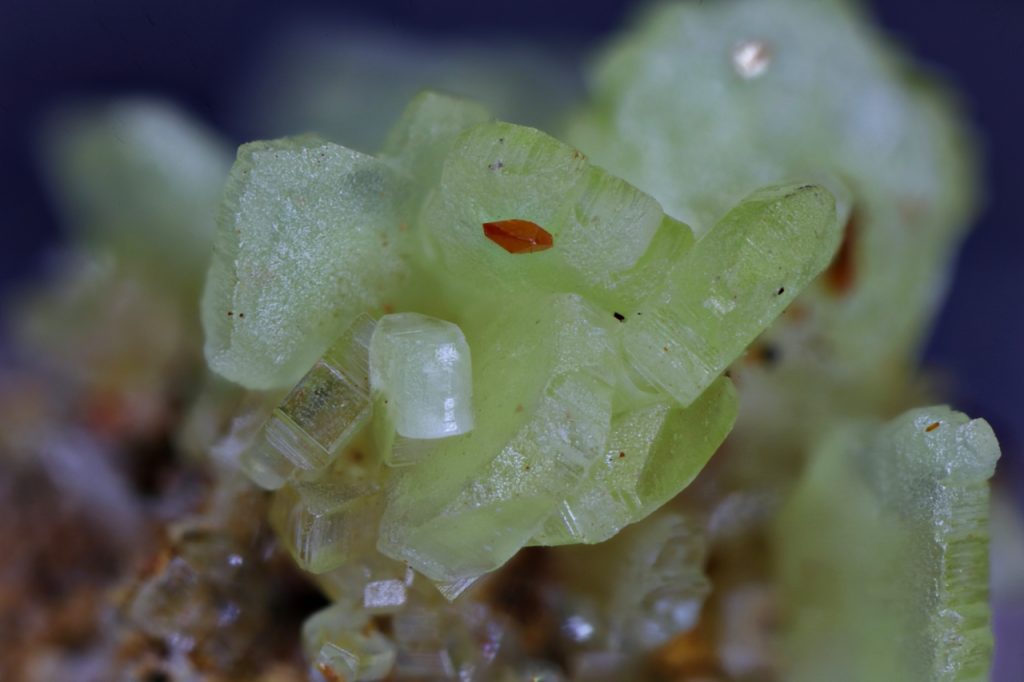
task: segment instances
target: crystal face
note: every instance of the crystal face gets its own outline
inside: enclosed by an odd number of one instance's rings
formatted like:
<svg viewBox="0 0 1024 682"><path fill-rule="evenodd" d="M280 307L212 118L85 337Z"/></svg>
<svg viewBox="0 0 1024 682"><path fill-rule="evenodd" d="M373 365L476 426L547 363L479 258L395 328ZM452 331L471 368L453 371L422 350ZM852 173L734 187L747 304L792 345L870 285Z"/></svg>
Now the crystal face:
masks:
<svg viewBox="0 0 1024 682"><path fill-rule="evenodd" d="M367 315L360 315L289 393L271 414L257 439L241 457L257 484L269 489L279 488L292 469L321 471L331 464L341 448L354 438L371 415L369 345L376 322Z"/></svg>
<svg viewBox="0 0 1024 682"><path fill-rule="evenodd" d="M413 313L386 315L378 323L370 343L370 377L377 407L384 412L399 436L410 439L434 439L464 434L473 429L472 397L472 376L470 352L462 331L455 324Z"/></svg>
<svg viewBox="0 0 1024 682"><path fill-rule="evenodd" d="M358 313L376 306L396 275L397 262L388 245L399 225L394 200L398 182L393 171L381 161L310 136L243 145L229 179L202 305L208 362L217 372L252 389L292 386Z"/></svg>
<svg viewBox="0 0 1024 682"><path fill-rule="evenodd" d="M827 665L841 665L861 679L969 680L985 678L991 650L986 584L965 577L987 574L988 483L1000 450L989 425L944 407L914 409L887 423L850 423L838 428L823 441L820 453L780 518L778 530L783 551L779 556L782 583L795 623L789 641L799 661L792 679L813 680L823 673L824 661L809 654L814 650L827 650L840 657ZM825 608L833 615L826 622L818 615Z"/></svg>

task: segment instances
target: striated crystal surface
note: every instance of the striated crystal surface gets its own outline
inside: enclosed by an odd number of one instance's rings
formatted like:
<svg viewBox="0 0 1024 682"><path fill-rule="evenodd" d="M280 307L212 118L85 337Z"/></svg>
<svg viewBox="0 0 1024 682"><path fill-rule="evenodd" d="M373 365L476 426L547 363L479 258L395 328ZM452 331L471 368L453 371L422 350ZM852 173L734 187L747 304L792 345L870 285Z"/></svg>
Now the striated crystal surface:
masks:
<svg viewBox="0 0 1024 682"><path fill-rule="evenodd" d="M787 638L792 680L812 680L839 665L859 679L977 680L987 678L992 644L987 597L988 480L999 456L999 447L988 424L941 406L911 410L887 424L854 422L839 427L821 444L807 473L779 520L779 567L783 596L793 623Z"/></svg>
<svg viewBox="0 0 1024 682"><path fill-rule="evenodd" d="M794 185L759 190L739 203L672 267L665 290L651 295L638 307L641 314L630 319L628 332L624 337L625 353L645 380L657 386L684 405L689 405L792 301L798 292L827 265L839 243L840 230L836 222L835 201L828 191L816 185Z"/></svg>
<svg viewBox="0 0 1024 682"><path fill-rule="evenodd" d="M724 440L736 418L737 408L736 393L728 379L717 380L692 406L682 408L665 401L624 411L614 416L603 458L595 463L587 477L561 504L556 514L551 517L534 539L535 544L552 545L601 542L610 538L628 524L638 521L657 509L692 481Z"/></svg>
<svg viewBox="0 0 1024 682"><path fill-rule="evenodd" d="M351 476L345 471L322 474L311 480L294 479L275 493L270 513L270 520L285 548L302 568L313 573L324 573L373 551L377 538L377 531L384 500L374 481L368 478Z"/></svg>
<svg viewBox="0 0 1024 682"><path fill-rule="evenodd" d="M458 138L445 161L437 190L427 198L418 223L427 236L428 255L454 276L449 285L467 300L491 292L541 291L554 292L575 291L606 305L623 307L635 302L641 290L662 280L664 273L647 266L641 279L630 275L643 261L666 218L656 202L627 183L588 163L580 152L539 131L505 123L485 123L470 128ZM524 242L535 253L511 259L509 251L483 236L481 227L505 224L505 235L513 225L535 225L544 230L543 243L553 245L542 252ZM663 249L666 241L687 242L688 228L676 222L658 243Z"/></svg>
<svg viewBox="0 0 1024 682"><path fill-rule="evenodd" d="M371 413L369 354L369 344L376 323L370 316L361 313L273 411L253 445L242 455L243 468L251 473L257 484L270 489L279 488L293 469L319 471L330 465L344 446L350 442L367 422Z"/></svg>
<svg viewBox="0 0 1024 682"><path fill-rule="evenodd" d="M392 443L396 437L405 440L429 440L465 434L473 428L472 389L472 371L470 351L462 331L452 323L415 313L401 313L383 316L375 328L369 347L370 379L376 410L375 427L380 435L378 440L385 462L392 465L413 463L419 455L429 452L427 444Z"/></svg>
<svg viewBox="0 0 1024 682"><path fill-rule="evenodd" d="M406 562L435 581L448 583L469 580L501 565L529 540L563 497L584 479L589 469L601 456L610 425L612 388L607 371L614 361L607 318L576 296L564 295L527 300L465 330L474 354L475 430L462 436L439 441L429 458L411 468L396 471L387 493L388 505L383 518L379 548L386 554ZM526 341L536 334L551 340L546 346L536 347ZM502 391L480 389L501 385Z"/></svg>

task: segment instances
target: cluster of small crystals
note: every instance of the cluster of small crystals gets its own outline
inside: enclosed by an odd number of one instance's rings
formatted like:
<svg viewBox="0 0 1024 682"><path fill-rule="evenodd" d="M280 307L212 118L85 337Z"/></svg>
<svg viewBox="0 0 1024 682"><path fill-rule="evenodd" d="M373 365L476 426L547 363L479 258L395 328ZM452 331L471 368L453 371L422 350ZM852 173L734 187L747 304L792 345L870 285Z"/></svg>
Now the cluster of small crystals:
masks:
<svg viewBox="0 0 1024 682"><path fill-rule="evenodd" d="M930 396L910 384L914 340L923 335L950 250L970 204L970 177L955 119L934 94L907 83L897 57L840 0L742 0L664 6L609 50L598 68L594 98L579 109L565 135L579 150L534 129L498 122L479 104L426 92L413 100L375 157L309 135L244 145L231 171L222 141L172 108L142 100L74 112L57 119L47 150L55 187L80 240L61 277L26 300L14 326L40 368L0 383L0 482L0 535L22 542L1 602L39 602L0 631L18 652L4 679L258 680L262 682L389 680L527 681L833 679L981 680L991 652L986 599L988 481L999 449L986 423L940 407L897 413ZM385 103L436 66L418 55L405 61L411 81L375 78L365 102ZM193 308L212 243L215 251L202 296L203 350ZM523 86L489 77L484 90L513 97ZM496 68L481 62L452 69L436 80ZM548 102L512 110L554 121ZM228 175L217 228L211 218Z"/></svg>
<svg viewBox="0 0 1024 682"><path fill-rule="evenodd" d="M309 367L248 441L237 431L230 436L242 467L257 484L276 491L273 522L301 567L320 574L377 549L432 579L450 599L528 545L603 541L668 501L692 480L725 437L736 414L735 395L721 373L828 262L840 239L832 196L814 184L762 188L739 203L697 244L686 226L666 217L652 199L588 163L579 152L534 129L487 121L478 106L428 93L414 100L379 160L309 137L243 146L231 175L203 306L208 359L214 369L254 390L289 386L300 367ZM247 413L239 419L240 431L261 422ZM353 191L327 193L327 182ZM487 227L505 230L506 243Z"/></svg>

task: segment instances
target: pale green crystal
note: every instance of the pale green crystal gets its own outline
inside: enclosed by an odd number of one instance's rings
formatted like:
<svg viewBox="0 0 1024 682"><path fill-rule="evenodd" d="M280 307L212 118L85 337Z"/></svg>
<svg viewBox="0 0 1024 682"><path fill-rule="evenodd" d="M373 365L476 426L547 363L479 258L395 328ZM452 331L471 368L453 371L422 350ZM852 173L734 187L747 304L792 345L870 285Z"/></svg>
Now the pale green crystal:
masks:
<svg viewBox="0 0 1024 682"><path fill-rule="evenodd" d="M673 216L689 223L698 235L706 233L731 206L760 186L806 178L825 185L840 199L840 218L853 206L850 252L852 279L846 289L815 286L800 302L816 333L787 335L788 363L804 366L817 378L825 393L846 394L850 385L875 386L873 395L885 395L921 343L945 286L951 250L967 224L974 198L973 159L950 99L869 24L856 4L840 0L741 0L733 2L660 4L648 11L634 30L604 53L593 72L593 100L568 127L567 138L605 167L649 193Z"/></svg>
<svg viewBox="0 0 1024 682"><path fill-rule="evenodd" d="M356 682L386 679L394 665L396 652L393 644L379 632L367 629L369 622L368 614L357 609L353 610L350 604L343 602L325 608L309 617L303 625L302 634L303 646L307 659L312 663L313 679L324 679L316 675L330 671L335 679Z"/></svg>
<svg viewBox="0 0 1024 682"><path fill-rule="evenodd" d="M65 110L52 121L47 134L47 164L68 223L83 232L86 238L114 251L129 269L138 269L141 258L148 270L158 269L160 276L190 290L206 266L213 237L216 212L231 159L227 145L211 131L169 103L141 98L120 100L107 105Z"/></svg>
<svg viewBox="0 0 1024 682"><path fill-rule="evenodd" d="M389 135L380 153L381 158L386 160L407 177L415 179L416 184L406 202L411 211L417 210L427 190L433 187L439 177L444 160L458 136L466 129L489 120L491 116L485 107L475 102L461 99L430 91L424 91L415 97L406 107L400 119Z"/></svg>
<svg viewBox="0 0 1024 682"><path fill-rule="evenodd" d="M520 292L531 289L552 292L574 291L611 308L627 306L662 281L665 270L647 261L659 261L656 253L643 260L666 219L657 202L628 184L589 164L580 152L535 129L503 123L486 123L471 128L458 139L444 164L438 188L426 202L418 223L427 240L427 255L453 276L449 286L457 287L459 297L493 296L495 292ZM554 247L522 258L511 258L503 248L482 237L482 224L510 219L527 220L540 226L553 236ZM679 244L668 251L683 250L690 238L686 227L670 221L657 241L659 248ZM630 272L640 263L647 266L639 278Z"/></svg>
<svg viewBox="0 0 1024 682"><path fill-rule="evenodd" d="M250 388L286 387L295 383L358 313L375 308L396 283L401 264L390 249L400 221L396 211L397 182L394 171L382 162L311 136L242 145L229 179L219 223L213 258L202 302L207 361L215 371Z"/></svg>
<svg viewBox="0 0 1024 682"><path fill-rule="evenodd" d="M324 573L349 562L373 554L377 538L379 519L383 509L384 497L380 490L379 475L373 462L361 463L354 459L337 462L330 470L312 475L293 476L286 485L275 493L270 514L270 521L285 548L302 568L313 573Z"/></svg>
<svg viewBox="0 0 1024 682"><path fill-rule="evenodd" d="M533 536L563 497L584 479L588 470L602 455L610 423L612 387L608 370L615 364L606 317L574 295L529 298L497 314L477 316L473 325L465 329L474 357L473 378L477 427L466 435L440 441L426 461L397 472L388 491L388 505L382 523L379 547L383 553L406 562L438 583L463 583L501 565ZM530 343L535 338L548 339L545 344Z"/></svg>
<svg viewBox="0 0 1024 682"><path fill-rule="evenodd" d="M369 349L370 381L375 403L375 424L380 434L378 445L385 460L388 464L412 463L409 459L396 456L401 449L392 447L393 439L427 440L457 436L473 429L471 357L465 338L458 326L448 322L416 313L400 313L382 317L374 330ZM426 444L416 447L405 444L404 450L423 451Z"/></svg>
<svg viewBox="0 0 1024 682"><path fill-rule="evenodd" d="M542 545L602 542L612 537L628 524L641 520L673 497L694 479L725 438L735 421L737 410L737 395L728 379L720 378L691 406L683 408L665 401L634 408L614 415L603 458L593 465L587 478L561 505L556 515L550 518L533 542Z"/></svg>
<svg viewBox="0 0 1024 682"><path fill-rule="evenodd" d="M629 320L629 331L624 337L625 353L638 372L648 381L664 390L683 405L688 405L783 311L799 291L827 265L839 242L833 196L815 184L765 188L744 199L675 264L669 274L665 291L648 297Z"/></svg>
<svg viewBox="0 0 1024 682"><path fill-rule="evenodd" d="M915 409L886 424L854 423L837 429L816 452L809 471L786 506L778 525L778 565L783 598L790 611L787 642L791 668L788 680L819 680L844 670L845 679L906 679L950 682L987 679L992 645L987 590L988 548L988 483L1000 451L989 425L943 407Z"/></svg>

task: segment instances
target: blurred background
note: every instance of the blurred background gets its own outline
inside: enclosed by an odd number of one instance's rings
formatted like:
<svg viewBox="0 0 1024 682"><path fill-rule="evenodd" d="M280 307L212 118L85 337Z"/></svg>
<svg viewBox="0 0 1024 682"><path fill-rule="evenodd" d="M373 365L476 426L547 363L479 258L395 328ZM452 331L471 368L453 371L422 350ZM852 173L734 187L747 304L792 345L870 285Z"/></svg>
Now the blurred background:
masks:
<svg viewBox="0 0 1024 682"><path fill-rule="evenodd" d="M281 112L292 104L272 86L289 41L323 42L382 33L403 35L427 48L438 42L455 47L462 41L494 40L496 63L529 60L521 53L501 49L504 42L532 43L565 63L564 73L531 75L548 81L537 86L547 96L571 98L583 82L578 57L627 20L636 4L625 0L484 2L415 0L259 2L132 2L113 0L31 2L8 0L0 4L0 187L3 198L4 245L0 252L0 285L5 291L41 268L48 247L61 240L61 225L39 173L35 145L41 120L54 106L75 98L144 92L172 99L235 143L290 132L288 124L313 127L318 123L314 106L275 119L274 102ZM1016 0L980 0L968 4L954 0L874 0L868 4L892 35L958 88L983 144L986 202L961 254L955 282L927 353L927 363L947 373L958 408L991 421L1005 447L1000 476L1018 488L1024 480L1024 464L1019 456L1024 429L1016 416L1024 405L1024 355L1018 351L1024 331L1024 289L1019 278L1019 257L1024 243L1015 206L1022 180L1024 97L1020 84L1019 35L1024 23L1024 4ZM397 96L394 110L379 118L380 131L388 129L405 97ZM346 46L365 61L373 56L370 49L349 41ZM379 130L359 131L372 142Z"/></svg>
<svg viewBox="0 0 1024 682"><path fill-rule="evenodd" d="M393 103L381 98L342 104L352 120L322 121L319 112L338 110L339 103L309 97L309 90L290 92L283 81L303 67L287 60L297 44L309 53L344 54L349 63L386 62L387 54L375 50L375 35L395 35L426 51L457 53L464 41L493 41L495 63L516 68L552 109L571 101L583 87L583 56L629 18L636 4L625 0L483 2L470 0L297 1L288 3L230 0L173 3L117 0L4 0L0 5L0 182L4 242L0 252L0 291L5 297L45 267L49 251L63 239L61 220L50 200L38 163L37 144L40 125L55 106L76 99L135 93L153 94L176 102L233 143L321 127L339 142L371 151L399 113L407 94L396 88ZM1020 212L1013 205L1022 189L1024 99L1019 44L1024 22L1024 4L1018 0L874 0L869 3L882 25L906 48L957 88L982 144L985 201L976 226L964 245L949 297L927 350L926 362L946 379L955 407L991 422L1004 447L997 480L1021 509L1024 504L1024 423L1018 416L1024 406L1024 292L1019 273L1024 239L1018 226ZM1024 669L1020 652L1001 647L999 664L1003 670ZM307 73L310 84L335 78L364 82L367 74L333 73ZM1024 621L1020 608L996 610L1000 628ZM365 106L382 106L388 110L366 124ZM544 54L544 68L530 69L535 54ZM519 121L543 126L544 119L533 120L526 111ZM421 77L429 80L432 66L425 63Z"/></svg>

